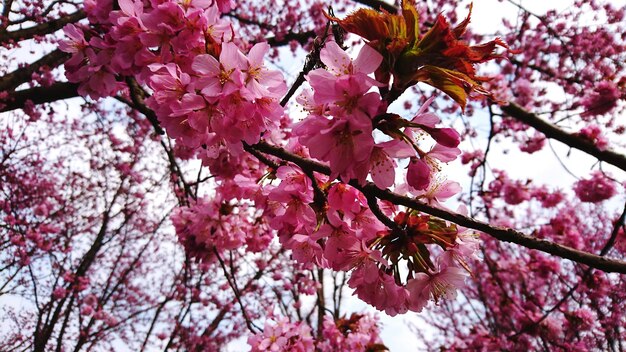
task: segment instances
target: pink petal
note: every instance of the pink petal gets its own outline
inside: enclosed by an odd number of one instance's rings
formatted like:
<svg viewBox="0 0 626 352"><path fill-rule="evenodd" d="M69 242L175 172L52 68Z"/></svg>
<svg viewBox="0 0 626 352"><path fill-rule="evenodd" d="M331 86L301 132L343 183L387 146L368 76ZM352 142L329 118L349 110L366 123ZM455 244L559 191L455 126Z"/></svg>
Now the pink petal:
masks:
<svg viewBox="0 0 626 352"><path fill-rule="evenodd" d="M462 190L462 188L458 182L452 181L445 181L444 183L437 188L436 194L436 198L442 201L445 200L458 193Z"/></svg>
<svg viewBox="0 0 626 352"><path fill-rule="evenodd" d="M351 64L351 61L347 53L341 49L337 43L331 41L327 43L320 53L320 58L325 65L332 71L339 74L349 74L347 71Z"/></svg>
<svg viewBox="0 0 626 352"><path fill-rule="evenodd" d="M443 162L447 162L455 160L461 152L458 148L451 148L443 146L437 143L433 148L428 154L429 157L437 159Z"/></svg>
<svg viewBox="0 0 626 352"><path fill-rule="evenodd" d="M245 56L241 52L235 44L231 42L222 43L222 50L219 62L228 70L235 68L236 69L245 69L247 60Z"/></svg>
<svg viewBox="0 0 626 352"><path fill-rule="evenodd" d="M374 148L371 159L371 176L376 186L381 189L385 189L393 185L395 180L395 164L392 159L390 159L388 155L379 148Z"/></svg>
<svg viewBox="0 0 626 352"><path fill-rule="evenodd" d="M200 74L204 74L206 75L210 74L215 77L220 71L220 65L218 61L212 56L207 54L203 54L195 57L191 66L194 71Z"/></svg>
<svg viewBox="0 0 626 352"><path fill-rule="evenodd" d="M431 127L432 128L441 121L439 117L433 113L424 113L422 114L417 114L411 121L427 127Z"/></svg>
<svg viewBox="0 0 626 352"><path fill-rule="evenodd" d="M133 16L137 15L136 11L135 10L135 5L134 1L130 0L118 0L118 4L123 13L129 16Z"/></svg>
<svg viewBox="0 0 626 352"><path fill-rule="evenodd" d="M379 144L379 146L384 147L385 152L390 156L396 158L405 158L412 157L416 155L415 149L405 142L401 140L393 140Z"/></svg>
<svg viewBox="0 0 626 352"><path fill-rule="evenodd" d="M364 45L359 53L358 57L355 59L353 64L355 72L359 72L367 74L374 72L380 65L383 59L382 55L368 45Z"/></svg>
<svg viewBox="0 0 626 352"><path fill-rule="evenodd" d="M248 59L251 66L257 67L262 66L264 57L270 48L269 44L265 42L261 42L263 43L258 43L253 46L250 50L248 54Z"/></svg>
<svg viewBox="0 0 626 352"><path fill-rule="evenodd" d="M411 311L421 312L428 302L430 294L427 287L429 286L429 278L427 274L423 273L417 273L414 279L409 280L406 287L409 293L408 302L408 306Z"/></svg>
<svg viewBox="0 0 626 352"><path fill-rule="evenodd" d="M428 108L431 105L435 98L435 96L430 97L432 98L427 99L425 103L422 105L417 113L417 115L423 114Z"/></svg>
<svg viewBox="0 0 626 352"><path fill-rule="evenodd" d="M433 129L427 132L437 141L437 143L450 148L455 148L459 145L460 141L460 137L459 133L455 130L451 128L441 128L439 129Z"/></svg>

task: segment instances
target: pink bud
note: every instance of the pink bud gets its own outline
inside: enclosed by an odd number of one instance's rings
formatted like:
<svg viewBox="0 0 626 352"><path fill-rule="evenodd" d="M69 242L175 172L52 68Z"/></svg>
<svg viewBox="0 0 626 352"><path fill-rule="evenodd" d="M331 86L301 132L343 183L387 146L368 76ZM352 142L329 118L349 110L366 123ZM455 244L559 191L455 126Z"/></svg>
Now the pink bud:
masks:
<svg viewBox="0 0 626 352"><path fill-rule="evenodd" d="M431 171L428 165L421 159L414 157L410 160L408 168L407 175L407 183L412 187L418 190L423 190L427 188L430 183Z"/></svg>
<svg viewBox="0 0 626 352"><path fill-rule="evenodd" d="M434 128L436 129L431 129L427 131L438 143L446 147L455 148L459 145L460 141L460 137L459 133L455 130L451 128Z"/></svg>

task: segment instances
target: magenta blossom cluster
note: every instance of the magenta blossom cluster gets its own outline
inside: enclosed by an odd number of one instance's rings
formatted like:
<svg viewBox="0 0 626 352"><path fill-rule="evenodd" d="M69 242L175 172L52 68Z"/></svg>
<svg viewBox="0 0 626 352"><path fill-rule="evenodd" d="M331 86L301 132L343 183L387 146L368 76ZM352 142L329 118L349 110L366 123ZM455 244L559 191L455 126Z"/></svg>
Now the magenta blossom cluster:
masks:
<svg viewBox="0 0 626 352"><path fill-rule="evenodd" d="M605 114L613 110L617 106L618 102L622 97L622 93L613 81L602 81L597 83L596 83L592 90L585 95L581 101L581 103L585 109L583 116L587 117Z"/></svg>
<svg viewBox="0 0 626 352"><path fill-rule="evenodd" d="M599 170L592 173L591 178L578 181L574 186L574 190L579 199L583 202L597 203L611 198L617 194L617 190L614 181L612 180Z"/></svg>
<svg viewBox="0 0 626 352"><path fill-rule="evenodd" d="M445 180L439 173L443 164L458 157L460 136L454 129L440 126L440 118L427 110L434 99L430 98L410 120L387 111L388 99L380 95L386 86L372 77L383 65L383 55L372 46L364 45L354 60L335 41L327 41L320 51L321 67L305 75L310 86L298 98L307 114L302 121L294 125L279 100L287 91L283 75L266 67L264 60L271 46L263 42L251 45L239 38L234 26L222 14L229 3L197 0L181 2L120 0L116 10L109 1L95 1L85 8L91 22L101 25L101 32L71 24L64 29L69 38L60 47L73 55L66 65L69 80L79 82L81 93L95 98L114 95L133 104L144 104L176 144L176 156L183 158L199 157L210 170L218 188L212 198L196 198L179 190L179 197L190 204L176 210L171 217L180 241L190 256L209 263L223 252L245 248L254 252L266 249L274 234L300 264L353 273L348 284L361 299L391 315L420 310L429 302L451 297L469 275L466 259L475 256L477 238L457 226L415 211L404 211L388 206L384 210L376 199L369 199L349 182L363 187L369 179L380 189L394 187L436 207L461 190L458 183ZM285 143L287 149L298 156L328 165L329 175L318 175L293 164L260 158L249 149L264 142ZM397 183L396 170L399 163L407 163L405 178Z"/></svg>
<svg viewBox="0 0 626 352"><path fill-rule="evenodd" d="M268 43L259 43L251 47L238 38L231 24L220 17L221 11L230 9L230 2L196 0L184 2L148 2L124 0L118 2L121 10L113 11L111 2L97 1L86 9L91 20L109 28L103 36L76 25L68 25L64 29L69 39L60 43L61 50L71 53L73 57L65 64L69 81L80 82L79 93L96 98L115 95L129 84L127 80L122 81L120 77L127 76L151 87L153 93L145 102L155 113L160 123L178 143L178 150L188 150L187 154L197 153L214 172L227 171L223 164L234 165L246 163L241 141L251 144L258 142L262 133L277 126L284 112L277 100L286 92L286 86L281 73L265 68L263 60L269 49Z"/></svg>
<svg viewBox="0 0 626 352"><path fill-rule="evenodd" d="M201 157L209 163L215 163L226 154L235 158L240 157L243 152L242 141L251 144L257 143L262 133L269 129L277 127L284 111L277 101L285 92L285 84L281 74L276 71L271 71L264 67L263 59L270 46L264 43L255 44L245 56L237 45L230 40L216 44L217 57L210 54L202 54L195 57L187 69L171 62L166 65L156 64L150 66L154 72L149 83L154 92L147 105L156 111L160 122L180 145L194 149L202 148Z"/></svg>
<svg viewBox="0 0 626 352"><path fill-rule="evenodd" d="M305 352L314 351L314 341L309 326L301 322L293 323L285 319L279 319L276 324L266 323L262 333L250 336L247 343L252 347L251 352L272 351L284 351Z"/></svg>
<svg viewBox="0 0 626 352"><path fill-rule="evenodd" d="M328 42L321 51L320 58L327 68L314 70L308 74L307 79L313 91L305 91L298 99L308 113L308 117L294 127L294 133L314 158L328 162L332 179L339 177L345 181L354 179L363 184L369 174L377 187L384 189L395 184L396 159L410 159L406 180L413 189L424 190L430 185L433 174L438 171L438 162L448 162L453 160L461 153L457 148L461 137L454 129L435 127L441 121L436 115L426 112L431 100L426 103L412 120L408 121L396 115L386 113L387 105L373 88L382 85L369 76L379 67L383 59L381 54L367 45L362 47L356 59L352 60L335 42ZM417 143L417 138L428 134L436 142L429 151L424 151ZM376 128L392 139L376 143L373 132Z"/></svg>
<svg viewBox="0 0 626 352"><path fill-rule="evenodd" d="M277 232L282 245L292 251L294 259L305 264L313 264L339 271L348 271L352 273L348 284L359 298L390 315L411 311L421 311L430 299L436 302L441 298L454 298L456 288L462 287L469 274L465 260L474 256L478 246L477 239L469 232L436 219L411 213L399 212L392 208L386 209L387 215L396 217L397 231L389 231L373 213L365 196L355 188L345 184L321 180L327 202L322 212L316 206L310 179L298 167L282 166L277 171L277 176L282 182L268 194L268 207L273 210L270 223ZM431 259L431 255L436 253L438 258Z"/></svg>
<svg viewBox="0 0 626 352"><path fill-rule="evenodd" d="M175 209L171 217L178 237L189 255L201 261L212 262L219 255L226 251L236 250L244 246L247 250L255 253L266 250L273 237L273 233L265 221L250 204L221 196L222 192L226 194L244 196L241 192L246 192L245 196L249 198L252 188L238 187L231 183L219 188L219 193L213 198L200 198L191 205Z"/></svg>
<svg viewBox="0 0 626 352"><path fill-rule="evenodd" d="M566 195L560 190L550 191L544 186L535 186L530 180L526 181L516 180L510 179L506 172L499 170L494 170L495 175L495 179L489 183L489 192L483 197L485 201L491 203L494 199L502 198L506 204L515 205L534 199L540 203L544 208L552 208L562 202ZM618 194L615 182L607 175L600 171L594 171L590 178L577 181L574 185L574 192L581 202L598 203L611 198Z"/></svg>
<svg viewBox="0 0 626 352"><path fill-rule="evenodd" d="M334 320L329 316L325 316L323 323L322 340L321 338L316 347L319 351L326 352L342 351L351 352L387 350L380 340L378 323L376 319L368 315L352 314L349 318L345 317Z"/></svg>

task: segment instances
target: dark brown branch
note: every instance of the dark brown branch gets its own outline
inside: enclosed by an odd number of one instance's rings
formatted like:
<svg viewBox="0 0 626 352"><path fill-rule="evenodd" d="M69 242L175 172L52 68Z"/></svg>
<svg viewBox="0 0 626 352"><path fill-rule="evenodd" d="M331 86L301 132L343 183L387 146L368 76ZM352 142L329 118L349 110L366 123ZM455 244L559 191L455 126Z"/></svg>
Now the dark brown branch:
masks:
<svg viewBox="0 0 626 352"><path fill-rule="evenodd" d="M535 238L513 229L494 226L468 217L460 214L452 213L442 209L436 208L420 202L412 198L398 195L387 190L381 190L372 184L368 184L360 189L365 192L371 192L381 199L386 200L450 221L462 226L483 232L501 241L515 243L531 249L535 249L541 251L584 264L606 272L613 272L626 273L626 262L604 258L603 257L545 240Z"/></svg>
<svg viewBox="0 0 626 352"><path fill-rule="evenodd" d="M381 190L371 183L362 186L353 181L349 183L367 195L373 195L380 199L420 211L460 225L464 227L474 229L485 233L501 241L515 243L530 249L534 249L583 264L607 272L626 273L626 262L617 260L608 259L603 257L545 240L535 238L513 229L494 226L472 218L427 205L412 198L400 195L387 190ZM304 159L281 148L270 145L264 142L260 142L252 147L260 151L294 163L302 168L329 175L331 171L329 167L315 161Z"/></svg>
<svg viewBox="0 0 626 352"><path fill-rule="evenodd" d="M0 25L0 30L5 30L9 23L9 16L13 2L13 0L5 0L3 3L2 19L2 23Z"/></svg>
<svg viewBox="0 0 626 352"><path fill-rule="evenodd" d="M143 342L141 348L140 352L142 352L145 350L152 332L154 329L158 320L158 318L166 304L170 302L173 299L168 294L163 301L158 305L153 318L151 320L148 331L147 332Z"/></svg>
<svg viewBox="0 0 626 352"><path fill-rule="evenodd" d="M533 64L520 61L514 58L507 59L513 64L519 67L526 67L533 70L548 76L553 79L566 81L571 84L580 84L582 83L580 79L573 77L561 77L550 68L546 67L545 68L538 65Z"/></svg>
<svg viewBox="0 0 626 352"><path fill-rule="evenodd" d="M316 34L314 30L302 32L289 32L279 36L280 37L271 37L265 38L266 42L273 47L286 45L294 40L298 42L302 45L307 44L309 40L315 38ZM257 26L262 29L269 31L275 30L277 26L268 23L264 23L251 19L242 16L232 11L224 15L235 19L243 24Z"/></svg>
<svg viewBox="0 0 626 352"><path fill-rule="evenodd" d="M317 291L317 314L318 312L317 321L317 338L321 338L323 333L323 324L325 309L325 298L324 294L325 290L324 283L324 268L318 268L317 271L318 278L317 279L318 286Z"/></svg>
<svg viewBox="0 0 626 352"><path fill-rule="evenodd" d="M247 143L243 142L244 150L251 154L261 162L275 171L280 167L280 165L273 161L267 158L266 156L250 146Z"/></svg>
<svg viewBox="0 0 626 352"><path fill-rule="evenodd" d="M19 41L32 38L35 36L39 36L53 33L67 24L76 22L86 17L85 11L80 10L73 13L48 22L42 23L29 28L21 29L9 32L0 33L0 44L2 44L11 41Z"/></svg>
<svg viewBox="0 0 626 352"><path fill-rule="evenodd" d="M241 298L241 293L238 288L236 284L233 271L229 274L224 261L219 254L217 250L214 247L213 251L219 262L225 277L235 296L236 300L240 307L242 315L245 321L246 325L248 329L251 333L256 334L255 327L261 331L263 330L257 327L256 327L249 317L246 310Z"/></svg>
<svg viewBox="0 0 626 352"><path fill-rule="evenodd" d="M80 96L78 95L78 83L62 82L57 82L47 87L36 87L17 91L10 93L7 101L0 101L0 112L5 112L23 108L25 103L29 100L36 104L50 103L55 101L67 99Z"/></svg>
<svg viewBox="0 0 626 352"><path fill-rule="evenodd" d="M304 64L303 68L289 90L283 98L280 103L281 106L285 106L296 91L305 81L305 76L312 70L320 63L320 53L327 39L330 26L330 22L326 24L326 28L322 37L317 37L314 42L314 45L307 57Z"/></svg>
<svg viewBox="0 0 626 352"><path fill-rule="evenodd" d="M599 160L608 163L626 171L626 158L625 156L610 150L600 150L597 146L581 137L564 131L545 121L534 114L513 103L500 107L503 112L516 119L534 128L538 131L543 133L546 137L557 140L571 147L582 151L597 158Z"/></svg>
<svg viewBox="0 0 626 352"><path fill-rule="evenodd" d="M241 15L232 11L223 15L234 19L235 19L239 22L246 25L254 25L266 30L273 30L276 26L271 24L257 21L256 20L241 16Z"/></svg>
<svg viewBox="0 0 626 352"><path fill-rule="evenodd" d="M50 3L42 12L37 11L33 12L18 19L8 21L8 26L17 25L25 23L31 21L36 22L40 19L45 18L50 15L51 12L59 5L63 6L64 5L73 5L74 8L78 8L79 6L67 0L55 0Z"/></svg>
<svg viewBox="0 0 626 352"><path fill-rule="evenodd" d="M618 235L620 228L626 225L626 204L624 204L624 208L621 214L615 223L609 239L604 246L600 252L600 256L606 255L614 245Z"/></svg>
<svg viewBox="0 0 626 352"><path fill-rule="evenodd" d="M270 264L274 262L278 258L281 253L282 255L282 250L279 250L272 255L267 262L265 267L262 269L259 268L253 277L250 278L240 291L241 292L247 292L253 284L261 278L270 267ZM229 310L229 304L223 306L216 316L202 334L202 336L209 336L218 328L220 323L226 314ZM237 299L236 297L231 300L230 304L234 304Z"/></svg>
<svg viewBox="0 0 626 352"><path fill-rule="evenodd" d="M71 56L70 55L57 49L46 55L34 62L24 67L18 69L0 78L0 91L13 90L23 83L30 82L32 78L32 74L39 71L41 68L46 67L53 68L60 65Z"/></svg>
<svg viewBox="0 0 626 352"><path fill-rule="evenodd" d="M116 199L120 196L123 187L119 187L107 208L102 214L102 222L99 230L90 248L83 256L74 274L76 278L84 277L87 272L96 259L96 256L104 245L105 236L109 228L111 219L112 205L116 203ZM37 325L34 336L34 351L37 352L46 350L47 343L53 334L54 328L58 321L62 310L68 297L64 297L57 305L50 319L47 319L43 326ZM69 291L74 290L76 281L72 281L68 285L66 289ZM69 311L75 297L73 293L67 308Z"/></svg>
<svg viewBox="0 0 626 352"><path fill-rule="evenodd" d="M126 81L128 88L129 86L130 97L133 103L133 107L143 114L149 121L153 126L155 132L161 135L165 135L165 131L161 128L157 117L153 110L149 109L144 103L145 93L133 77L127 77Z"/></svg>

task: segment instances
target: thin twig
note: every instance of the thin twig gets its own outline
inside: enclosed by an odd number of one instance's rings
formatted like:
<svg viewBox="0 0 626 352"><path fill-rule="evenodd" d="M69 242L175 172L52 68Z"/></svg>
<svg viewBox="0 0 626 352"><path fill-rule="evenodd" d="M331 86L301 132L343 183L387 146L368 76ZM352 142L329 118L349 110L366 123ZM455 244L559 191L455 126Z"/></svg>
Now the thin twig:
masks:
<svg viewBox="0 0 626 352"><path fill-rule="evenodd" d="M600 160L613 165L625 171L626 171L626 156L620 154L610 150L601 150L596 145L580 136L566 132L545 121L534 114L526 110L514 103L509 103L508 105L500 106L501 110L510 116L530 126L543 133L546 137L557 140L573 148L578 149L586 153L595 157Z"/></svg>

